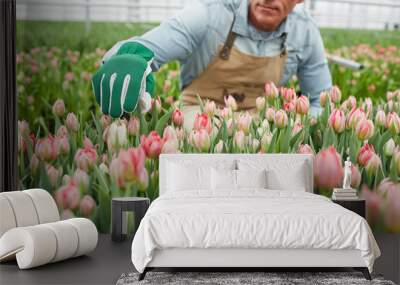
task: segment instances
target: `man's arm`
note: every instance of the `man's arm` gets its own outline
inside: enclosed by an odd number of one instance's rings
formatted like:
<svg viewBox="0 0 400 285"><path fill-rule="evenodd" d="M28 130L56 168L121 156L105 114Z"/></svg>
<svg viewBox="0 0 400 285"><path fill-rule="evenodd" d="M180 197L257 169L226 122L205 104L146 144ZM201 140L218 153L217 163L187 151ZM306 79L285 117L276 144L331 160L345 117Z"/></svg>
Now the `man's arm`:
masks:
<svg viewBox="0 0 400 285"><path fill-rule="evenodd" d="M151 50L154 54L154 58L151 66L153 71L159 70L160 66L169 61L174 60L184 61L194 50L200 46L206 34L208 28L207 21L208 17L207 8L204 4L199 1L193 1L173 17L165 21L159 26L149 31L141 36L136 36L126 40L117 43L103 56L103 64L112 56L116 54L121 46L127 42L135 42L140 44Z"/></svg>
<svg viewBox="0 0 400 285"><path fill-rule="evenodd" d="M304 50L303 59L300 63L297 76L298 76L302 93L309 96L311 108L311 116L317 116L322 110L320 105L319 96L322 91L330 89L332 86L332 79L325 54L323 42L319 31L316 26L312 25L307 36L305 49Z"/></svg>

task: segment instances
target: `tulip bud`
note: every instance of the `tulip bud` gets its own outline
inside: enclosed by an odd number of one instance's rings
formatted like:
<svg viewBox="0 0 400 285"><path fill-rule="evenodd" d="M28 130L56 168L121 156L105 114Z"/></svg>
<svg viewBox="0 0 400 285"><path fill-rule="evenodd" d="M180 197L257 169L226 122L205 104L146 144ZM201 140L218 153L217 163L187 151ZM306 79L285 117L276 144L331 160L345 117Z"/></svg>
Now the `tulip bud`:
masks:
<svg viewBox="0 0 400 285"><path fill-rule="evenodd" d="M341 97L341 91L338 86L337 87L336 85L332 87L330 91L330 97L333 103L340 103Z"/></svg>
<svg viewBox="0 0 400 285"><path fill-rule="evenodd" d="M320 94L320 104L322 107L326 107L324 106L328 103L326 102L330 102L330 97L328 96L330 96L328 92L326 91L322 91Z"/></svg>
<svg viewBox="0 0 400 285"><path fill-rule="evenodd" d="M61 99L57 99L55 103L54 103L52 107L52 111L55 116L60 117L64 116L65 112L65 108L64 101Z"/></svg>
<svg viewBox="0 0 400 285"><path fill-rule="evenodd" d="M240 113L238 118L237 121L237 126L238 130L242 130L245 134L248 134L249 132L252 121L252 119L251 115L247 112L243 113Z"/></svg>
<svg viewBox="0 0 400 285"><path fill-rule="evenodd" d="M107 115L104 115L104 113L101 117L101 124L103 129L107 128L111 123L112 119L111 116Z"/></svg>
<svg viewBox="0 0 400 285"><path fill-rule="evenodd" d="M354 109L348 114L347 123L348 128L355 128L358 123L366 118L365 112L360 108L355 108L357 109Z"/></svg>
<svg viewBox="0 0 400 285"><path fill-rule="evenodd" d="M285 102L291 102L296 99L296 93L294 89L295 88L289 88L281 87L280 91L283 98Z"/></svg>
<svg viewBox="0 0 400 285"><path fill-rule="evenodd" d="M357 190L361 183L361 174L357 166L356 166L352 164L351 169L351 187L355 188Z"/></svg>
<svg viewBox="0 0 400 285"><path fill-rule="evenodd" d="M273 82L270 82L265 84L265 95L268 100L272 100L277 98L279 93L279 91Z"/></svg>
<svg viewBox="0 0 400 285"><path fill-rule="evenodd" d="M371 157L375 154L375 151L373 146L369 144L365 144L360 150L357 159L358 163L363 166L367 166L366 165Z"/></svg>
<svg viewBox="0 0 400 285"><path fill-rule="evenodd" d="M150 158L155 159L153 158L158 158L162 150L162 148L166 140L161 138L156 131L151 131L147 137L144 134L141 138L141 145L147 157Z"/></svg>
<svg viewBox="0 0 400 285"><path fill-rule="evenodd" d="M73 113L68 113L67 117L65 122L68 129L74 132L77 132L79 128L79 123L77 118L75 114Z"/></svg>
<svg viewBox="0 0 400 285"><path fill-rule="evenodd" d="M93 212L96 206L96 204L93 198L89 195L85 195L82 199L80 203L80 214L85 217L89 217Z"/></svg>
<svg viewBox="0 0 400 285"><path fill-rule="evenodd" d="M264 109L266 102L265 97L257 97L256 100L256 108L258 111L262 111Z"/></svg>
<svg viewBox="0 0 400 285"><path fill-rule="evenodd" d="M278 110L275 114L275 116L274 121L276 126L281 129L286 127L288 123L288 117L286 113L282 110Z"/></svg>
<svg viewBox="0 0 400 285"><path fill-rule="evenodd" d="M396 135L400 133L400 117L395 112L391 112L387 115L387 119L386 123L387 127L392 133L396 134Z"/></svg>
<svg viewBox="0 0 400 285"><path fill-rule="evenodd" d="M358 122L356 126L355 132L358 138L359 139L363 141L366 140L370 139L373 136L374 132L374 125L372 121L367 119L363 119Z"/></svg>
<svg viewBox="0 0 400 285"><path fill-rule="evenodd" d="M18 121L18 133L23 137L29 136L30 130L28 122L24 120L20 121Z"/></svg>
<svg viewBox="0 0 400 285"><path fill-rule="evenodd" d="M310 145L306 144L300 144L298 148L297 153L302 154L314 154L314 152Z"/></svg>
<svg viewBox="0 0 400 285"><path fill-rule="evenodd" d="M296 111L298 114L305 115L308 113L310 105L309 100L306 96L302 95L301 96L297 98L296 103Z"/></svg>
<svg viewBox="0 0 400 285"><path fill-rule="evenodd" d="M179 109L178 108L174 110L172 114L172 120L175 126L182 126L184 122L184 117L183 112Z"/></svg>
<svg viewBox="0 0 400 285"><path fill-rule="evenodd" d="M75 165L76 163L77 167L87 172L96 164L97 160L97 153L95 148L81 148L79 149L78 149L74 157Z"/></svg>
<svg viewBox="0 0 400 285"><path fill-rule="evenodd" d="M224 97L225 104L227 108L231 109L232 111L236 111L237 109L237 105L236 100L232 97L234 96L229 95L226 97Z"/></svg>
<svg viewBox="0 0 400 285"><path fill-rule="evenodd" d="M233 139L233 143L236 148L240 151L243 151L245 149L246 143L246 138L245 133L241 130L240 130L236 132Z"/></svg>
<svg viewBox="0 0 400 285"><path fill-rule="evenodd" d="M234 123L232 118L231 118L226 121L227 131L228 136L232 136L233 134L234 127Z"/></svg>
<svg viewBox="0 0 400 285"><path fill-rule="evenodd" d="M272 140L272 136L273 137L271 133L269 132L265 132L262 137L261 140L261 149L263 152L267 152Z"/></svg>
<svg viewBox="0 0 400 285"><path fill-rule="evenodd" d="M116 120L108 127L107 138L107 142L108 148L113 150L126 145L128 143L127 132L127 128L126 126L122 121Z"/></svg>
<svg viewBox="0 0 400 285"><path fill-rule="evenodd" d="M223 148L224 144L222 140L218 140L220 141L215 145L214 152L215 153L221 153L223 152Z"/></svg>
<svg viewBox="0 0 400 285"><path fill-rule="evenodd" d="M384 154L387 156L392 156L394 153L395 147L395 143L393 139L391 138L390 140L386 142L383 148Z"/></svg>
<svg viewBox="0 0 400 285"><path fill-rule="evenodd" d="M333 110L329 117L328 122L329 126L333 128L336 133L341 133L344 131L346 123L346 117L343 111L339 109L334 109L336 110Z"/></svg>
<svg viewBox="0 0 400 285"><path fill-rule="evenodd" d="M202 129L198 130L192 130L189 137L189 141L193 147L194 146L198 151L203 152L208 152L210 147L211 142L210 137L208 133L205 129Z"/></svg>
<svg viewBox="0 0 400 285"><path fill-rule="evenodd" d="M135 136L139 135L140 131L140 120L136 116L132 116L129 121L128 124L127 130L129 135L131 135Z"/></svg>
<svg viewBox="0 0 400 285"><path fill-rule="evenodd" d="M315 186L321 189L331 189L335 187L339 187L342 182L343 177L343 173L342 160L340 155L333 146L332 146L327 149L323 149L315 156L314 161L314 176Z"/></svg>
<svg viewBox="0 0 400 285"><path fill-rule="evenodd" d="M63 137L57 138L56 141L57 145L57 149L58 153L66 155L67 154L70 152L70 146L68 138L65 136Z"/></svg>
<svg viewBox="0 0 400 285"><path fill-rule="evenodd" d="M204 107L204 111L209 117L213 117L215 115L216 109L216 105L214 101L208 100L207 100Z"/></svg>
<svg viewBox="0 0 400 285"><path fill-rule="evenodd" d="M378 155L374 153L368 161L365 167L367 174L370 177L374 177L378 170L381 165L381 160Z"/></svg>
<svg viewBox="0 0 400 285"><path fill-rule="evenodd" d="M269 122L271 123L274 122L275 114L275 110L273 108L269 107L270 108L267 108L265 113L265 117L268 121Z"/></svg>
<svg viewBox="0 0 400 285"><path fill-rule="evenodd" d="M86 172L79 168L77 168L73 176L73 180L74 178L79 187L80 186L86 191L89 187L89 176Z"/></svg>
<svg viewBox="0 0 400 285"><path fill-rule="evenodd" d="M378 110L375 117L375 122L378 127L385 127L386 125L386 115L384 111L382 110Z"/></svg>
<svg viewBox="0 0 400 285"><path fill-rule="evenodd" d="M104 174L107 173L108 175L109 171L109 170L106 164L104 162L100 164L99 167L100 171L104 173Z"/></svg>
<svg viewBox="0 0 400 285"><path fill-rule="evenodd" d="M227 119L232 117L233 113L231 109L226 107L218 110L219 116L223 118L223 119Z"/></svg>

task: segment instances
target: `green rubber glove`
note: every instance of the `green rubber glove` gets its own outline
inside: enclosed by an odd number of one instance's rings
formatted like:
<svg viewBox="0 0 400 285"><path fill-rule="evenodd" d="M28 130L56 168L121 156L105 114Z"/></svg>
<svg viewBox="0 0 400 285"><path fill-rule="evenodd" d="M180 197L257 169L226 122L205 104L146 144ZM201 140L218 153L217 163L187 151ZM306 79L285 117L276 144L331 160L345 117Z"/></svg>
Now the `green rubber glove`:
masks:
<svg viewBox="0 0 400 285"><path fill-rule="evenodd" d="M134 112L139 104L142 113L147 112L151 106L151 100L154 90L154 78L151 72L150 64L154 56L153 52L137 42L125 42L118 50L116 54L109 58L98 70L92 77L92 84L97 103L100 104L102 112L109 115L114 118L118 118L122 116L124 112Z"/></svg>

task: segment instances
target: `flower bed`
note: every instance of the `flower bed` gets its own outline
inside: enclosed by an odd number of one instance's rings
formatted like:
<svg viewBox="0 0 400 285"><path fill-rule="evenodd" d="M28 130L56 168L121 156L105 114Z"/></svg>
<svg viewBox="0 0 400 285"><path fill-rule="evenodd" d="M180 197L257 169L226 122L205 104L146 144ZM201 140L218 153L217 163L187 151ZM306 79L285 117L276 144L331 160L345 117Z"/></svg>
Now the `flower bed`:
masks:
<svg viewBox="0 0 400 285"><path fill-rule="evenodd" d="M367 199L369 222L375 231L400 232L400 117L400 90L387 93L386 101L375 105L370 98L360 99L350 96L346 100L337 86L330 92L321 93L321 103L324 107L323 113L316 119L308 116L309 102L306 96L297 97L294 88L277 88L272 84L265 84L265 96L257 98L257 112L253 116L246 112L235 113L236 103L232 96L227 99L223 108L218 107L212 102L200 102L202 111L196 118L193 130L186 132L183 128L183 116L175 97L166 97L153 100L151 111L143 116L136 111L128 118L113 120L108 116L100 115L98 109L83 116L70 111L62 99L55 100L46 116L46 124L39 117L37 126L33 123L34 129L24 120L19 121L19 160L21 188L42 187L54 195L63 217L80 216L90 217L102 232L110 231L110 199L115 196L143 195L155 199L158 194L158 158L160 153L191 152L220 153L310 153L314 155L315 192L330 196L332 188L341 185L343 176L343 161L348 155L353 163L352 187L359 189L359 193ZM176 73L168 71L166 80L176 80Z"/></svg>

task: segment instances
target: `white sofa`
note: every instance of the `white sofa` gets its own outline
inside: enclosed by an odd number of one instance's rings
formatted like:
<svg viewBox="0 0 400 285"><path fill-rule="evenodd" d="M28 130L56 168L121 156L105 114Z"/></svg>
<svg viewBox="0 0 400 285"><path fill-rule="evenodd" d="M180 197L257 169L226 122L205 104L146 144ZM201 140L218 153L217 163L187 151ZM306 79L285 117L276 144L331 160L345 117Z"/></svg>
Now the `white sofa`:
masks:
<svg viewBox="0 0 400 285"><path fill-rule="evenodd" d="M5 192L0 193L0 262L16 259L20 269L26 269L83 255L95 249L98 239L98 232L93 222L88 219L82 218L76 218L60 221L60 216L55 201L48 192L42 189L28 189L30 190Z"/></svg>

